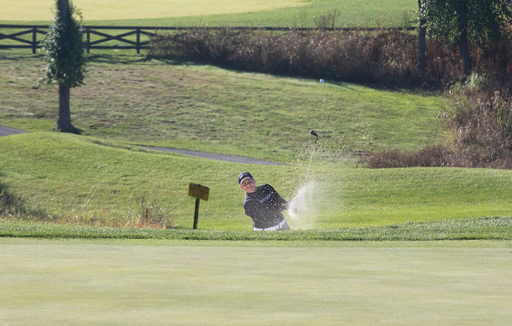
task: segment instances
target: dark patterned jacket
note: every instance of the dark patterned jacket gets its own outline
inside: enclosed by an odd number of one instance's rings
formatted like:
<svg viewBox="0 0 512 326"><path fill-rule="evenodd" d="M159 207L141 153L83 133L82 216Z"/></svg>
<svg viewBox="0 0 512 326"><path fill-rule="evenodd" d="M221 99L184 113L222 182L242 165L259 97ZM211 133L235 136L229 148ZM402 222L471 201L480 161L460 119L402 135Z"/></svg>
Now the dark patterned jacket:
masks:
<svg viewBox="0 0 512 326"><path fill-rule="evenodd" d="M265 184L257 187L255 193L247 193L244 200L243 205L246 214L252 218L254 227L261 229L269 228L278 224L284 220L284 218L281 212L287 209L288 202L283 199L271 185Z"/></svg>

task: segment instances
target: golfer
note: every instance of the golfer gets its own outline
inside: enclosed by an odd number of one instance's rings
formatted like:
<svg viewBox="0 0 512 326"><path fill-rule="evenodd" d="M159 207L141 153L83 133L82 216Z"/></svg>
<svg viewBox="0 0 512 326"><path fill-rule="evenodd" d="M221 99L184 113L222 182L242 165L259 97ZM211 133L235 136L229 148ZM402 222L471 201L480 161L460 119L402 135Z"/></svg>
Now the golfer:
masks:
<svg viewBox="0 0 512 326"><path fill-rule="evenodd" d="M271 185L267 184L256 186L256 182L252 175L248 172L243 172L238 177L239 186L245 193L245 198L243 204L244 210L244 214L251 217L253 221L253 231L260 231L290 230L289 226L286 222L281 212L288 208L288 202L283 199Z"/></svg>

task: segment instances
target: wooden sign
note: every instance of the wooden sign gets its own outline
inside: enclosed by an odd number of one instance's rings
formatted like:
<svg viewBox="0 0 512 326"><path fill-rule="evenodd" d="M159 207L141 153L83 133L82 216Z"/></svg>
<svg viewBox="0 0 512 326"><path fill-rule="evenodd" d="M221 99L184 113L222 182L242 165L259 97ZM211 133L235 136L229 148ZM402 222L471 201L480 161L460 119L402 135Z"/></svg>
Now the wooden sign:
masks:
<svg viewBox="0 0 512 326"><path fill-rule="evenodd" d="M190 183L189 186L189 196L207 201L208 201L209 192L209 188L198 184Z"/></svg>
<svg viewBox="0 0 512 326"><path fill-rule="evenodd" d="M198 220L199 208L199 204L201 199L206 201L208 200L209 192L209 188L198 184L190 183L189 184L189 196L197 198L196 199L196 203L195 208L194 219L193 230L197 229Z"/></svg>

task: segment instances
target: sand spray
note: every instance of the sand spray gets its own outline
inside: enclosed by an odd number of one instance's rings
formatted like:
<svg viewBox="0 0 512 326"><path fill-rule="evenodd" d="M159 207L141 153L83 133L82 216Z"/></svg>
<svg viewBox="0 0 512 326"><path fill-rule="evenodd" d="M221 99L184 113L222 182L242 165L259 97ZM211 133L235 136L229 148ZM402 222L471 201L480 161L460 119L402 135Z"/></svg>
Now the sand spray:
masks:
<svg viewBox="0 0 512 326"><path fill-rule="evenodd" d="M290 226L294 229L313 229L316 223L317 209L316 201L321 195L316 188L315 182L311 181L304 185L298 192L298 196L302 198L302 202L300 204L296 201L291 201L288 209L288 213L290 217Z"/></svg>

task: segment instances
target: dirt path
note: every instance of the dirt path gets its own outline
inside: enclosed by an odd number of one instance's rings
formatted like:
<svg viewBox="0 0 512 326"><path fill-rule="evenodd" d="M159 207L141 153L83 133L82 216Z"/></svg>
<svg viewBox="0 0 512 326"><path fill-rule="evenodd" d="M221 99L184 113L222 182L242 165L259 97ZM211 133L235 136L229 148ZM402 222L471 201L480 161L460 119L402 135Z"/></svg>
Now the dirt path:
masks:
<svg viewBox="0 0 512 326"><path fill-rule="evenodd" d="M266 165L287 166L284 164L270 161L262 160L246 157L230 155L210 153L170 148L155 147L139 146L139 147L151 150L163 151L180 154L188 155L193 156L222 161L251 164ZM0 136L6 136L18 134L23 133L28 133L25 131L11 128L3 126L0 126Z"/></svg>

